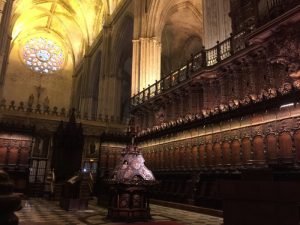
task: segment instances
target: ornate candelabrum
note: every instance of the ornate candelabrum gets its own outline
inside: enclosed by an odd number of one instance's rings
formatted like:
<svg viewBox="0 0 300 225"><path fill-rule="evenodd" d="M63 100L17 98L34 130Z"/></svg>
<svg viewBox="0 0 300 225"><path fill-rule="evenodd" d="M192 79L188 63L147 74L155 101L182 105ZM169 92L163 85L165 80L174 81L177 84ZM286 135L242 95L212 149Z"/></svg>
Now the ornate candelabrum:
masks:
<svg viewBox="0 0 300 225"><path fill-rule="evenodd" d="M134 144L134 139L132 139L132 144L127 146L123 151L121 155L121 158L114 171L111 179L106 181L110 186L110 198L108 212L108 218L112 220L124 221L131 222L129 221L149 220L151 217L149 203L149 189L157 183L152 173L144 164L145 161L142 155Z"/></svg>

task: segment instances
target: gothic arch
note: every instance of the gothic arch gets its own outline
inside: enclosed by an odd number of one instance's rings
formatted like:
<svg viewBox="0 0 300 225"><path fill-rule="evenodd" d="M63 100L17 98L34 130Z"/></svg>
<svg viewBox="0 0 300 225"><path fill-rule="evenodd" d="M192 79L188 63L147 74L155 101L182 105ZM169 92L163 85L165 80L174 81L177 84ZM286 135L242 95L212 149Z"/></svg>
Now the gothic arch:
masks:
<svg viewBox="0 0 300 225"><path fill-rule="evenodd" d="M101 51L98 51L93 58L90 75L89 82L89 90L91 91L90 95L92 99L92 107L91 112L92 118L96 119L97 117L98 102L99 94L100 81L101 61L101 55L102 55Z"/></svg>
<svg viewBox="0 0 300 225"><path fill-rule="evenodd" d="M112 65L120 65L126 56L124 55L128 54L132 55L132 49L133 29L133 19L132 15L128 14L126 14L120 24L115 26L117 27L116 28L113 33L118 34L116 35L111 35L113 36L112 43L112 52L118 53L112 58ZM118 71L117 70L118 66L114 66L113 69L114 69L113 74L117 75Z"/></svg>
<svg viewBox="0 0 300 225"><path fill-rule="evenodd" d="M146 35L149 37L157 37L159 42L161 39L161 35L166 22L168 17L183 9L188 9L196 20L197 20L202 29L202 20L203 22L202 13L202 3L198 1L192 0L184 0L168 1L152 0L150 3L149 10L149 14L148 25L146 28ZM199 9L196 8L198 7Z"/></svg>
<svg viewBox="0 0 300 225"><path fill-rule="evenodd" d="M133 25L133 18L130 14L126 14L117 26L113 32L119 35L111 35L115 38L112 41L112 51L116 53L113 57L111 63L112 74L116 79L116 85L119 89L116 93L118 103L116 107L117 107L117 114L119 115L119 119L124 122L129 118L129 112L131 92L131 81L132 59L132 53ZM119 91L122 90L122 93Z"/></svg>
<svg viewBox="0 0 300 225"><path fill-rule="evenodd" d="M202 40L202 25L203 23L201 2L190 0L178 0L174 1L154 1L150 2L148 27L146 32L148 37L156 37L161 44L161 73L163 77L168 75L170 72L175 70L189 59L191 55L200 51L203 45Z"/></svg>

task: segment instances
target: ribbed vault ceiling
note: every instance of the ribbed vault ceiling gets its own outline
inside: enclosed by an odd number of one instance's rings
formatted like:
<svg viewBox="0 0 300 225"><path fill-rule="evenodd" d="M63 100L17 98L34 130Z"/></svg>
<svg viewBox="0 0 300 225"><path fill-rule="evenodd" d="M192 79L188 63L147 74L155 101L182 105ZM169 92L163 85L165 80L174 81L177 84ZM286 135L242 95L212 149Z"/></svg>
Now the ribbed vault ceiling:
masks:
<svg viewBox="0 0 300 225"><path fill-rule="evenodd" d="M14 8L11 26L12 38L13 45L34 36L46 36L63 45L71 58L75 66L84 55L89 46L90 46L102 29L103 24L106 16L112 13L121 0L16 0L14 4Z"/></svg>

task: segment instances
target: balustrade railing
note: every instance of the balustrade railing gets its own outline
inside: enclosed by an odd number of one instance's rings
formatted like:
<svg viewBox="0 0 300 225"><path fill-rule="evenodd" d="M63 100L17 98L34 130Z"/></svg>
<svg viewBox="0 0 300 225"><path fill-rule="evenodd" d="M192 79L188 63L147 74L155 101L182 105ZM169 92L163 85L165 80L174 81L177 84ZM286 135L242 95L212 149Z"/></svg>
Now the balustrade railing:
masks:
<svg viewBox="0 0 300 225"><path fill-rule="evenodd" d="M299 5L299 0L267 0L267 9L266 13L265 18L261 18L260 24L253 25L253 27L248 27L247 32L245 31L240 32L221 42L217 42L217 45L209 49L202 49L198 54L192 55L190 60L183 66L177 70L172 72L168 75L157 81L152 85L137 94L131 98L131 103L133 107L138 105L161 93L170 89L187 80L191 75L196 73L203 69L211 67L219 63L240 51L241 50L246 48L246 44L244 40L245 34L252 31L256 28L277 17L291 9Z"/></svg>
<svg viewBox="0 0 300 225"><path fill-rule="evenodd" d="M236 35L229 38L222 42L217 42L217 45L212 48L208 49L203 49L198 53L192 56L190 60L186 64L175 71L164 77L160 80L155 82L153 85L149 86L145 89L136 95L132 97L132 106L136 106L165 91L187 80L192 74L197 72L205 68L211 67L224 60L231 56L237 52L245 48L245 45L243 41L243 37L244 33L240 33Z"/></svg>

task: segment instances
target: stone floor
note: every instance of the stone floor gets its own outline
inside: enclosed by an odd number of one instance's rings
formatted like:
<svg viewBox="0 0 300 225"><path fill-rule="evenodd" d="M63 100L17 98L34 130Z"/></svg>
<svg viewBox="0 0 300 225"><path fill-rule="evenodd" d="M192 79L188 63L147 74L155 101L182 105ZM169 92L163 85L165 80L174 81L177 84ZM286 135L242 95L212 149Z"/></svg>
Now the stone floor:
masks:
<svg viewBox="0 0 300 225"><path fill-rule="evenodd" d="M103 224L107 225L112 224L116 225L121 223L113 223L105 219L107 210L96 205L96 201L94 200L90 201L88 210L80 211L71 211L67 212L59 207L57 202L51 202L41 199L29 199L22 202L24 208L16 213L20 221L19 225L98 225ZM152 223L165 223L169 225L173 224L198 225L218 225L222 224L222 218L215 217L197 213L155 205L151 205L151 214L153 219Z"/></svg>

